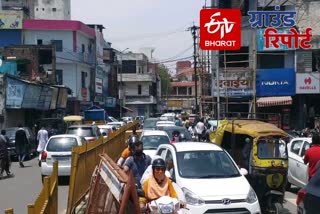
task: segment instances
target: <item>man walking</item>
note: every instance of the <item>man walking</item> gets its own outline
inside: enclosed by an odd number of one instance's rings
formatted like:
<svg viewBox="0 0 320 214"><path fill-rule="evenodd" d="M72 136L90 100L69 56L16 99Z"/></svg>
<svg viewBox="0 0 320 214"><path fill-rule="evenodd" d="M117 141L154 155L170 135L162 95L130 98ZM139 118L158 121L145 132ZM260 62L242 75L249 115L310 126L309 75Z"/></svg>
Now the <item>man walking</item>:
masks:
<svg viewBox="0 0 320 214"><path fill-rule="evenodd" d="M7 176L11 176L12 175L10 171L10 164L9 155L7 149L7 148L9 145L9 141L5 136L5 130L3 130L1 131L0 140L0 169L1 167L0 175L0 179L2 178L4 170L5 171L6 171Z"/></svg>
<svg viewBox="0 0 320 214"><path fill-rule="evenodd" d="M22 124L20 124L18 125L19 129L16 132L15 136L15 140L16 152L18 156L19 160L20 167L24 167L23 161L24 161L26 154L28 150L28 141L25 130L22 128Z"/></svg>
<svg viewBox="0 0 320 214"><path fill-rule="evenodd" d="M46 129L44 128L46 127L41 127L41 128L38 132L37 136L38 144L37 151L39 154L39 166L41 166L41 156L43 151L44 151L46 143L47 143L48 139L48 133Z"/></svg>
<svg viewBox="0 0 320 214"><path fill-rule="evenodd" d="M320 160L320 138L318 134L316 134L312 136L312 143L310 148L306 151L304 159L304 163L307 164L309 163L309 180L313 177L316 171L316 168L317 164Z"/></svg>

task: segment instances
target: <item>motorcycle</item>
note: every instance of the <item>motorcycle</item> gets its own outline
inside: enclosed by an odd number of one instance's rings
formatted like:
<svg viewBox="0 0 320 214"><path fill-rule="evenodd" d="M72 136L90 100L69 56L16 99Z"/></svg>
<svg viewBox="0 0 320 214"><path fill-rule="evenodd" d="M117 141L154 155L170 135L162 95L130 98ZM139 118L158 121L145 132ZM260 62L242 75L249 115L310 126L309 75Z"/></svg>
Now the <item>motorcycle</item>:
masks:
<svg viewBox="0 0 320 214"><path fill-rule="evenodd" d="M184 207L182 207L178 199L169 197L170 196L163 196L156 200L152 201L147 204L147 210L149 210L150 211L146 213L155 214L178 214L183 213L183 209L180 209Z"/></svg>

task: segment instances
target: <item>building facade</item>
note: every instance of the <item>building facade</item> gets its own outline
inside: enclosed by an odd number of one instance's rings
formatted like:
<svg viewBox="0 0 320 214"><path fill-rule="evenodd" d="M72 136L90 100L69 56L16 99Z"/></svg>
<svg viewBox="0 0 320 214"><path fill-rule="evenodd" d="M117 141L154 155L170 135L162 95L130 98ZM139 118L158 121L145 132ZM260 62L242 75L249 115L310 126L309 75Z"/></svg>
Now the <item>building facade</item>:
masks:
<svg viewBox="0 0 320 214"><path fill-rule="evenodd" d="M45 0L47 1L41 0L34 0L34 9L33 7L34 13L34 17L35 19L54 20L70 20L71 18L71 1L69 0Z"/></svg>
<svg viewBox="0 0 320 214"><path fill-rule="evenodd" d="M119 96L123 103L123 107L125 107L127 111L124 115L129 116L144 116L148 117L153 114L157 112L158 92L159 77L154 69L152 68L156 68L152 66L148 62L148 58L144 54L138 53L128 53L118 53L117 58L121 65L120 69L118 72L118 83L123 86L119 89L120 93Z"/></svg>

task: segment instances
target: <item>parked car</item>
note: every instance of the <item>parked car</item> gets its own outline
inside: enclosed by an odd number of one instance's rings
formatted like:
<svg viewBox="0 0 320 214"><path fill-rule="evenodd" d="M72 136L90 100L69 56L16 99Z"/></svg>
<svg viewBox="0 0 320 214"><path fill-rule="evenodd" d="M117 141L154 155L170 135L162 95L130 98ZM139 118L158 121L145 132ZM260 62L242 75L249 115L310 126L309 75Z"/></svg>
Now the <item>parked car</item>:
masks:
<svg viewBox="0 0 320 214"><path fill-rule="evenodd" d="M143 130L156 130L156 125L159 120L159 118L148 118L144 120Z"/></svg>
<svg viewBox="0 0 320 214"><path fill-rule="evenodd" d="M100 130L97 125L74 125L68 127L66 134L70 134L77 135L83 137L89 142L93 142L96 140L103 140L103 137L101 133L100 134Z"/></svg>
<svg viewBox="0 0 320 214"><path fill-rule="evenodd" d="M23 127L24 131L25 130L28 141L29 142L28 147L28 152L30 156L35 155L36 155L37 149L37 142L35 134L32 131L29 127ZM6 136L8 137L10 141L9 142L10 146L8 148L11 157L15 157L17 156L15 148L15 134L19 127L12 127L10 128L5 128L6 132Z"/></svg>
<svg viewBox="0 0 320 214"><path fill-rule="evenodd" d="M52 174L54 161L59 161L58 168L58 176L70 176L71 164L71 159L72 155L71 152L73 146L80 146L86 142L85 138L80 136L65 134L57 135L50 137L43 152L41 156L41 174L42 178Z"/></svg>
<svg viewBox="0 0 320 214"><path fill-rule="evenodd" d="M245 176L248 173L246 169L239 169L235 162L227 152L217 145L210 143L186 142L185 143L167 144L163 144L158 147L156 154L162 156L166 161L173 161L173 166L170 170L172 179L183 191L189 211L194 214L201 213L261 213L260 207L256 193L251 187Z"/></svg>
<svg viewBox="0 0 320 214"><path fill-rule="evenodd" d="M121 127L126 125L126 123L122 121L117 121L119 122L110 122L106 124L109 125L110 125L116 128L117 129L121 128Z"/></svg>
<svg viewBox="0 0 320 214"><path fill-rule="evenodd" d="M107 121L108 122L120 122L118 120L111 116L108 116Z"/></svg>
<svg viewBox="0 0 320 214"><path fill-rule="evenodd" d="M289 163L287 180L287 188L290 188L291 184L301 188L305 187L308 182L308 165L305 164L303 158L307 149L310 148L310 143L311 145L312 139L310 138L294 138L287 144L288 154Z"/></svg>
<svg viewBox="0 0 320 214"><path fill-rule="evenodd" d="M144 153L148 155L152 158L154 156L159 145L164 144L170 144L170 139L168 135L165 131L151 130L145 130L147 131L143 131L141 135L141 140L143 143L144 149Z"/></svg>
<svg viewBox="0 0 320 214"><path fill-rule="evenodd" d="M179 133L180 137L182 134L184 137L184 141L190 141L188 142L192 141L192 137L190 133L186 128L178 126L166 126L168 127L163 127L162 130L166 132L171 140L173 136L173 132L175 132Z"/></svg>

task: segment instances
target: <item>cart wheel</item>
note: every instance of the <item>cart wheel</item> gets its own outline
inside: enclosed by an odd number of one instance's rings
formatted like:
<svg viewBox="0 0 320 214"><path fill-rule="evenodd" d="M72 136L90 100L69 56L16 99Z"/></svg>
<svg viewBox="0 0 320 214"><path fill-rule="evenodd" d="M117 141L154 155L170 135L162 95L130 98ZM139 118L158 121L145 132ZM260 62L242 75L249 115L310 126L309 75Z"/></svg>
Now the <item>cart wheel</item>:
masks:
<svg viewBox="0 0 320 214"><path fill-rule="evenodd" d="M272 203L271 207L272 213L279 214L283 208L282 204L278 203Z"/></svg>

